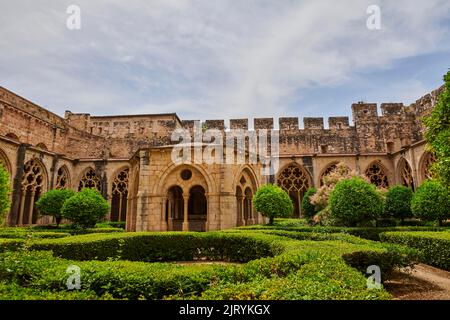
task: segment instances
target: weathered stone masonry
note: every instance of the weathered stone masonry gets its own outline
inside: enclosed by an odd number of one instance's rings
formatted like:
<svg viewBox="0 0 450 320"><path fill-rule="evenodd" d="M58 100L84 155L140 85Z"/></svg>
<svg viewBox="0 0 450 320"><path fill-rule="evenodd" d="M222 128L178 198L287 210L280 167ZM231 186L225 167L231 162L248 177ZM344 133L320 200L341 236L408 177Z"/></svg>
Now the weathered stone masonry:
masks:
<svg viewBox="0 0 450 320"><path fill-rule="evenodd" d="M171 134L175 129L182 128L193 130L196 121L179 119L175 113L146 115L96 116L66 112L64 119L0 86L0 161L10 173L13 188L11 212L8 217L8 225L26 225L52 222L48 217L39 217L34 205L35 200L47 190L55 188L68 188L76 190L86 187L97 188L111 204L112 208L109 219L115 221L126 221L127 231L148 230L214 230L262 222L263 218L253 210L252 197L259 186L272 180L288 191L295 205L294 215L300 216L300 203L306 188L320 185L323 177L338 162L344 162L350 169L368 176L373 183L379 186L402 184L415 188L428 176L428 168L434 157L426 152L421 118L430 112L442 88L424 96L409 106L398 103L382 103L380 116L376 104L362 103L352 104L353 126L347 117L329 117L326 130L323 118L304 118L302 129L297 118L279 118L280 148L280 168L273 177L261 175L261 163L249 165L202 164L190 165L175 165L170 158L172 149ZM254 119L254 130L273 129L275 120L269 118ZM231 119L229 128L249 130L248 119ZM203 127L225 131L224 120L207 120Z"/></svg>

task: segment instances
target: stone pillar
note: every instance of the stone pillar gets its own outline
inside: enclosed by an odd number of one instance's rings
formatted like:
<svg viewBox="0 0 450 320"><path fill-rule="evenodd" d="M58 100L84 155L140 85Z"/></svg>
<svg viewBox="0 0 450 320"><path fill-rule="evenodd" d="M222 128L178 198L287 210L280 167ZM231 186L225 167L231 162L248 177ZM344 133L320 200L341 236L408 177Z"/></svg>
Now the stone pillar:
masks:
<svg viewBox="0 0 450 320"><path fill-rule="evenodd" d="M239 196L237 200L237 208L238 206L237 214L238 212L237 226L241 226L244 225L243 217L244 211L245 201L244 203L245 197L243 196Z"/></svg>
<svg viewBox="0 0 450 320"><path fill-rule="evenodd" d="M108 191L107 196L107 200L109 204L110 208L107 219L109 221L111 221L112 213L112 196Z"/></svg>
<svg viewBox="0 0 450 320"><path fill-rule="evenodd" d="M23 225L23 221L24 211L26 196L26 189L22 188L20 189L22 189L20 201L20 210L19 212L17 224L20 226Z"/></svg>
<svg viewBox="0 0 450 320"><path fill-rule="evenodd" d="M168 226L167 226L169 231L173 231L173 198L169 198L168 203Z"/></svg>
<svg viewBox="0 0 450 320"><path fill-rule="evenodd" d="M141 150L139 153L139 158L140 163L139 170L139 186L137 196L135 201L137 201L136 224L136 231L149 231L148 219L149 221L149 196L150 170L149 166L150 162L148 150Z"/></svg>
<svg viewBox="0 0 450 320"><path fill-rule="evenodd" d="M182 229L184 231L189 231L189 221L188 212L189 196L187 196L183 195L184 207L184 213Z"/></svg>
<svg viewBox="0 0 450 320"><path fill-rule="evenodd" d="M166 220L166 209L167 197L161 197L161 231L167 231L168 229L168 224ZM170 211L169 214L170 216Z"/></svg>
<svg viewBox="0 0 450 320"><path fill-rule="evenodd" d="M33 217L34 206L35 192L36 192L34 188L31 193L30 200L29 210L28 223L30 225L32 225L32 221Z"/></svg>

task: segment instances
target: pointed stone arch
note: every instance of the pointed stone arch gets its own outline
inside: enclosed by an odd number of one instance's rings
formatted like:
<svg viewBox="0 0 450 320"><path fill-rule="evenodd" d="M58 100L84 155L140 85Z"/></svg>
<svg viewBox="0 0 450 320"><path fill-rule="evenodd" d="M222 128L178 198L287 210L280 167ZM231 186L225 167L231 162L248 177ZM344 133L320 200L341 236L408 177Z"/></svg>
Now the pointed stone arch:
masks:
<svg viewBox="0 0 450 320"><path fill-rule="evenodd" d="M397 178L400 184L407 187L412 188L410 189L415 190L415 186L414 182L413 173L411 167L406 159L402 157L399 161L397 167Z"/></svg>
<svg viewBox="0 0 450 320"><path fill-rule="evenodd" d="M71 179L69 171L66 165L64 165L60 167L57 172L57 178L55 188L56 189L60 190L65 189L70 189L71 183Z"/></svg>
<svg viewBox="0 0 450 320"><path fill-rule="evenodd" d="M127 209L127 205L129 190L130 171L129 167L124 167L117 171L112 182L111 214L110 219L112 221L126 221Z"/></svg>
<svg viewBox="0 0 450 320"><path fill-rule="evenodd" d="M287 192L293 202L294 206L294 211L293 213L294 217L301 217L301 203L306 192L312 185L312 179L310 175L306 169L302 166L296 162L292 162L279 170L279 172L277 175L277 184Z"/></svg>
<svg viewBox="0 0 450 320"><path fill-rule="evenodd" d="M9 174L11 176L12 173L11 169L11 165L9 160L5 152L1 149L0 150L0 164L3 165L3 166Z"/></svg>
<svg viewBox="0 0 450 320"><path fill-rule="evenodd" d="M253 195L257 192L258 184L256 176L253 170L249 166L245 166L239 170L239 174L235 177L234 186L235 193L236 199L236 226L246 225L250 225L258 222L259 218L258 215L254 210L253 203Z"/></svg>
<svg viewBox="0 0 450 320"><path fill-rule="evenodd" d="M436 159L435 155L433 153L426 151L422 156L419 165L420 174L419 174L421 181L422 182L428 179L432 179L432 174L430 170L433 163L435 163Z"/></svg>
<svg viewBox="0 0 450 320"><path fill-rule="evenodd" d="M21 185L18 224L21 225L31 225L36 223L38 219L38 213L34 204L38 200L41 195L47 191L48 181L48 176L44 164L39 159L35 158L25 163L23 170Z"/></svg>

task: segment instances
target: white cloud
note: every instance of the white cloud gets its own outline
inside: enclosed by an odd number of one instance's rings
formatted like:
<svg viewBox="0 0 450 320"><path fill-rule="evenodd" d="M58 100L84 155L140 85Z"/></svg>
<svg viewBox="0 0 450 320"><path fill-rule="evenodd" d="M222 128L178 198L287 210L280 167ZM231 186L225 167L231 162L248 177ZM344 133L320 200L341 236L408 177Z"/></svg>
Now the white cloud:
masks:
<svg viewBox="0 0 450 320"><path fill-rule="evenodd" d="M399 59L449 49L448 38L450 3L445 0L412 0L388 1L358 0L334 1L279 1L249 0L245 1L219 0L212 1L166 0L96 1L76 0L82 11L82 31L70 31L65 28L66 7L74 1L19 1L0 4L0 84L12 89L59 113L69 107L76 112L90 112L94 114L176 112L184 118L200 119L263 116L276 116L287 113L289 102L297 99L310 88L343 84L359 72L388 68ZM376 3L382 5L382 31L369 31L366 27L366 6ZM406 89L396 97L408 98Z"/></svg>

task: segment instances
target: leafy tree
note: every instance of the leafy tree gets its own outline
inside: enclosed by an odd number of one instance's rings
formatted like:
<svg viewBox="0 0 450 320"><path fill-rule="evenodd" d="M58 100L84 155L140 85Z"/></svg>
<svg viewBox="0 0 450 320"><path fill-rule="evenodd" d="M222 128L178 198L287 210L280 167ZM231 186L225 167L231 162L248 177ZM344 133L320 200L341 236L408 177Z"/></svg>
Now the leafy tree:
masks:
<svg viewBox="0 0 450 320"><path fill-rule="evenodd" d="M381 215L383 211L383 200L380 194L373 185L361 178L357 177L343 180L337 183L330 195L329 202L330 217L345 225L352 226L375 219Z"/></svg>
<svg viewBox="0 0 450 320"><path fill-rule="evenodd" d="M315 205L311 203L311 197L318 191L314 188L309 188L305 194L302 201L302 213L307 217L311 219L317 212Z"/></svg>
<svg viewBox="0 0 450 320"><path fill-rule="evenodd" d="M411 207L413 215L421 219L431 221L439 220L439 225L442 225L443 220L450 218L450 197L448 189L439 182L432 180L427 180L417 190L412 198Z"/></svg>
<svg viewBox="0 0 450 320"><path fill-rule="evenodd" d="M9 197L11 189L10 188L10 180L9 175L7 171L0 162L0 225L4 224L5 217L10 207L10 197Z"/></svg>
<svg viewBox="0 0 450 320"><path fill-rule="evenodd" d="M65 190L51 190L42 195L36 203L37 208L42 215L47 215L55 217L56 223L58 227L62 219L62 215L61 210L66 200L70 198L75 195L75 191L63 189Z"/></svg>
<svg viewBox="0 0 450 320"><path fill-rule="evenodd" d="M94 227L96 223L100 221L108 212L110 208L108 203L97 190L86 188L65 201L61 211L63 218L67 218L73 222L74 227L85 228Z"/></svg>
<svg viewBox="0 0 450 320"><path fill-rule="evenodd" d="M426 128L425 137L427 141L429 150L436 155L436 162L432 166L431 170L444 185L448 188L450 188L450 110L450 70L444 77L444 89L438 98L438 100L434 108L429 116L424 118L423 122Z"/></svg>
<svg viewBox="0 0 450 320"><path fill-rule="evenodd" d="M401 219L402 225L405 218L409 218L412 217L411 204L413 193L412 189L401 185L396 186L392 186L387 192L386 196L386 200L384 210L385 215L392 216L396 218Z"/></svg>
<svg viewBox="0 0 450 320"><path fill-rule="evenodd" d="M272 225L275 217L284 217L288 216L292 213L293 209L293 205L292 201L287 193L281 188L275 185L271 184L266 185L262 186L258 189L253 198L253 203L255 207L256 211L260 212L264 216L269 217L269 224Z"/></svg>

